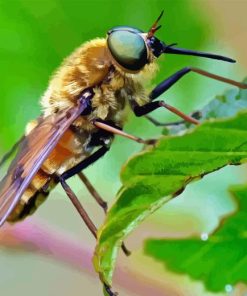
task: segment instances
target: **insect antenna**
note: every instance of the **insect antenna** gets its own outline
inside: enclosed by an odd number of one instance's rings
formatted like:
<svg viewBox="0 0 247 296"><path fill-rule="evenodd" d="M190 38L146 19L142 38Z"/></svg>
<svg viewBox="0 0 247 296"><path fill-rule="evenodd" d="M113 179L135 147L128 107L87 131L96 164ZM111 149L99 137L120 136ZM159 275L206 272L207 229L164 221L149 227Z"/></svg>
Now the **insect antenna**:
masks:
<svg viewBox="0 0 247 296"><path fill-rule="evenodd" d="M157 26L158 24L158 23L162 17L164 13L164 10L162 10L162 11L157 19L152 26L148 32L147 38L150 38L154 36L155 32L161 28L161 25Z"/></svg>
<svg viewBox="0 0 247 296"><path fill-rule="evenodd" d="M173 43L165 46L167 47L165 48L171 48L179 44L177 43Z"/></svg>

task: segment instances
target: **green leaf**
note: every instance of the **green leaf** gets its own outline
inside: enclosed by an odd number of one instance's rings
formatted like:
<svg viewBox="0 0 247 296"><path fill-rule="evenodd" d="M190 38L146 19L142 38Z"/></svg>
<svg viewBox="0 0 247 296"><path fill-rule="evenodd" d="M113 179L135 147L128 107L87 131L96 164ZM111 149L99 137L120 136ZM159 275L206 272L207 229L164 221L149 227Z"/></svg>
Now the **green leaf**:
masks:
<svg viewBox="0 0 247 296"><path fill-rule="evenodd" d="M194 180L199 179L204 175L219 169L230 164L236 165L247 161L247 111L237 115L233 118L221 120L210 120L181 136L172 136L164 137L157 143L156 147L145 150L129 160L122 170L121 177L123 185L117 195L117 200L110 210L105 221L98 234L98 243L95 251L94 262L95 267L104 282L111 284L113 271L119 247L124 238L144 219L170 199L182 192L186 185Z"/></svg>
<svg viewBox="0 0 247 296"><path fill-rule="evenodd" d="M226 289L227 285L234 285L240 282L247 282L247 227L247 186L231 187L231 192L235 197L237 204L237 208L235 212L222 220L219 227L207 238L206 234L200 238L196 237L185 239L180 239L172 240L166 239L148 240L145 245L145 253L163 263L169 269L178 273L185 273L189 275L194 279L198 279L203 281L207 289L216 292Z"/></svg>

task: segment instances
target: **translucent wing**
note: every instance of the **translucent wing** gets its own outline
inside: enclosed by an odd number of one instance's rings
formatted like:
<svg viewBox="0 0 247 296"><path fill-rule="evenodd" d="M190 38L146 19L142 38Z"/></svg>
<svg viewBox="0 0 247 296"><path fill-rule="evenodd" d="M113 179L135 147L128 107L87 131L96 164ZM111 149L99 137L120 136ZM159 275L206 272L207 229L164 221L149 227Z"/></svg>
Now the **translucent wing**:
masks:
<svg viewBox="0 0 247 296"><path fill-rule="evenodd" d="M62 136L69 127L80 115L88 106L88 101L89 97L92 97L92 91L86 90L78 101L78 105L66 110L44 118L40 118L39 123L22 142L16 157L12 162L6 175L0 183L0 226L2 225L17 203L39 169L56 145Z"/></svg>
<svg viewBox="0 0 247 296"><path fill-rule="evenodd" d="M0 168L4 165L6 161L10 158L19 147L21 143L22 143L25 138L24 136L20 138L7 153L4 155L0 161Z"/></svg>

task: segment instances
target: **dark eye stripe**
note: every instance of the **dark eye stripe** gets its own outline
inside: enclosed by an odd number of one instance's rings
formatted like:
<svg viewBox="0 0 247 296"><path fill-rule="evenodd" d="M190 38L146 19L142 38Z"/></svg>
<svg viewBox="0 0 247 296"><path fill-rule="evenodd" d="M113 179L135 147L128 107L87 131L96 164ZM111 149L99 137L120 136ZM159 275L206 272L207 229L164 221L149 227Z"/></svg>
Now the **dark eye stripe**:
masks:
<svg viewBox="0 0 247 296"><path fill-rule="evenodd" d="M136 30L132 28L131 32L128 27L124 27L124 31L117 27L109 35L107 41L109 49L114 59L123 67L128 70L137 71L144 67L147 62L147 50L145 42Z"/></svg>

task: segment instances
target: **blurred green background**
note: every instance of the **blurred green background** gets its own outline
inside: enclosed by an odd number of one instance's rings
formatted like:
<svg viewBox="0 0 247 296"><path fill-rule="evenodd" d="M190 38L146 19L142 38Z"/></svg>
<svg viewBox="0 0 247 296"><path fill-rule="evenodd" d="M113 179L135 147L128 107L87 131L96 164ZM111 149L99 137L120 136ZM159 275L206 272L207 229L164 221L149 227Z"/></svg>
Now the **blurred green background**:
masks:
<svg viewBox="0 0 247 296"><path fill-rule="evenodd" d="M117 25L131 25L147 31L162 9L166 11L162 23L162 29L157 33L158 37L168 43L178 42L181 47L214 52L236 58L238 63L232 64L190 57L176 56L172 55L160 58L160 71L156 79L152 82L153 86L166 77L183 67L193 65L240 81L246 74L247 59L246 54L247 26L244 13L247 8L247 2L243 0L204 0L162 0L134 0L130 1L110 0L79 1L73 0L0 0L0 56L1 72L0 127L0 154L2 155L23 133L26 123L40 114L39 99L46 88L51 74L66 56L83 42L98 37L104 37L108 29ZM155 285L160 287L161 295L192 295L213 296L214 294L206 292L200 283L191 281L185 276L174 275L166 271L158 264L142 255L142 241L148 237L166 237L186 236L190 234L207 232L217 225L220 216L232 210L234 206L226 190L229 185L246 181L244 168L233 168L229 167L189 186L181 196L164 207L146 221L128 238L128 245L134 252L132 258L125 259L122 255L118 265L126 268L140 279L144 277L150 281L150 286ZM79 270L51 258L30 252L12 251L3 247L0 251L0 281L1 293L9 296L16 295L69 295L101 295L101 285L96 275ZM141 149L139 145L125 139L117 138L109 154L85 172L106 200L112 201L120 185L118 176L121 166L130 155ZM55 225L65 232L72 233L79 243L93 251L94 241L60 188L56 188L49 199L38 211L35 216L51 225ZM229 86L191 74L179 83L163 97L170 103L188 113L203 106L217 94L221 93ZM161 129L154 127L143 119L136 119L131 113L125 130L145 138L161 135ZM98 225L103 222L103 215L78 180L74 178L70 183L76 191ZM121 295L144 295L144 291L119 285L116 286ZM165 122L176 118L163 110L154 112L154 116ZM245 287L241 286L234 289L231 295L244 295Z"/></svg>

